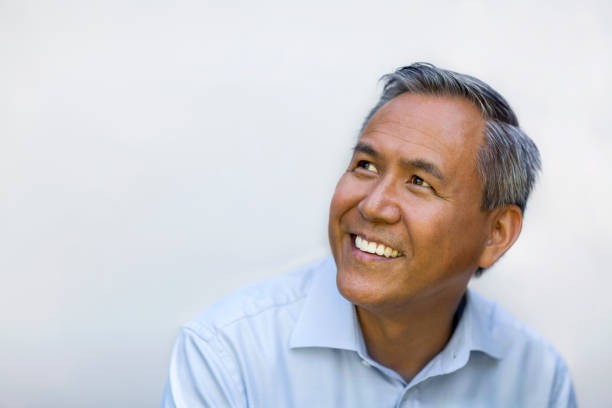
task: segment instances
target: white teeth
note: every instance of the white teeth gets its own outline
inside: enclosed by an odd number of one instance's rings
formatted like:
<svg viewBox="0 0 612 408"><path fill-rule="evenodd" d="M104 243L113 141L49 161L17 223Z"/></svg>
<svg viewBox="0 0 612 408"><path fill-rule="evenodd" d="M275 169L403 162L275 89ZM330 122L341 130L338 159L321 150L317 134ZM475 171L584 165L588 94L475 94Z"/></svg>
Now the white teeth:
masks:
<svg viewBox="0 0 612 408"><path fill-rule="evenodd" d="M360 249L364 251L367 251L368 245L368 241L366 240L362 240L361 247Z"/></svg>
<svg viewBox="0 0 612 408"><path fill-rule="evenodd" d="M399 251L395 249L388 247L383 244L378 243L374 242L370 242L359 236L355 236L355 246L361 250L369 253L376 254L382 256L394 258L400 255Z"/></svg>
<svg viewBox="0 0 612 408"><path fill-rule="evenodd" d="M367 249L368 242L366 240L359 237L356 237L360 239L359 240L358 242L356 238L356 246L360 249L364 251Z"/></svg>

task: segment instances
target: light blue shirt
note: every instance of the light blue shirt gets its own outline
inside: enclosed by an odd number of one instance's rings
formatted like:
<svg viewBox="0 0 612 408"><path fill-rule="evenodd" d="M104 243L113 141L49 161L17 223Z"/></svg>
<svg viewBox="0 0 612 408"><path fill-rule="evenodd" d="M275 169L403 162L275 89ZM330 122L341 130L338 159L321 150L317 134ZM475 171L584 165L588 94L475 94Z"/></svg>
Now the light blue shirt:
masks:
<svg viewBox="0 0 612 408"><path fill-rule="evenodd" d="M448 344L408 384L393 370L379 364L368 356L353 305L341 296L335 284L336 267L332 258L327 258L294 273L247 288L219 302L196 319L182 327L172 353L168 379L163 397L162 407L309 407L471 407L576 407L573 388L565 363L553 347L499 307L469 290L464 312Z"/></svg>

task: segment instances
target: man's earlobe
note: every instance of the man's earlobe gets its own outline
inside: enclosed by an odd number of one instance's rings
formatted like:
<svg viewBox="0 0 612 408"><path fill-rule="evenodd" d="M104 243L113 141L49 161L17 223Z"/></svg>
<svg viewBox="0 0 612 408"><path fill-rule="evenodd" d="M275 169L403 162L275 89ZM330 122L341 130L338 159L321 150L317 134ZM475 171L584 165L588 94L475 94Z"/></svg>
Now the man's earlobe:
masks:
<svg viewBox="0 0 612 408"><path fill-rule="evenodd" d="M487 268L491 266L514 244L520 233L522 226L522 212L518 206L514 205L508 205L498 208L493 211L489 235L485 245L485 248L479 259L479 266L483 268Z"/></svg>

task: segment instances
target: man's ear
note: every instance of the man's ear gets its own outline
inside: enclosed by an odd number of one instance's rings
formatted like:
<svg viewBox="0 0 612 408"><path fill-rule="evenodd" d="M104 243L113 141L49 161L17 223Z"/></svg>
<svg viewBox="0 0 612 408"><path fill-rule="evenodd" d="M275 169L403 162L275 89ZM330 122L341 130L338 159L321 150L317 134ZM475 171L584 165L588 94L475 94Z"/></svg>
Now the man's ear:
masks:
<svg viewBox="0 0 612 408"><path fill-rule="evenodd" d="M489 232L485 247L479 259L479 266L483 268L487 268L491 266L514 244L520 233L522 226L522 212L518 206L514 205L507 205L493 210Z"/></svg>

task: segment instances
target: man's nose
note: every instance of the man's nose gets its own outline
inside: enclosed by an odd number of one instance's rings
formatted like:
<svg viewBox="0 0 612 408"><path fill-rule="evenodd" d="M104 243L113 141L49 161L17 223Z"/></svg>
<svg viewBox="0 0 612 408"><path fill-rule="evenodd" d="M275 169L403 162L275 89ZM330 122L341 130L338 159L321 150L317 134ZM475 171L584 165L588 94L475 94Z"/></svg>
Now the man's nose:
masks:
<svg viewBox="0 0 612 408"><path fill-rule="evenodd" d="M393 224L399 221L401 217L400 209L397 203L397 199L396 188L392 180L388 179L381 179L376 183L362 200L358 203L358 209L363 218L371 222Z"/></svg>

